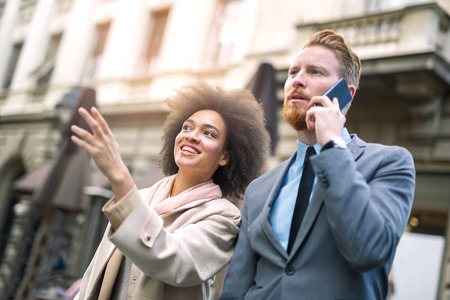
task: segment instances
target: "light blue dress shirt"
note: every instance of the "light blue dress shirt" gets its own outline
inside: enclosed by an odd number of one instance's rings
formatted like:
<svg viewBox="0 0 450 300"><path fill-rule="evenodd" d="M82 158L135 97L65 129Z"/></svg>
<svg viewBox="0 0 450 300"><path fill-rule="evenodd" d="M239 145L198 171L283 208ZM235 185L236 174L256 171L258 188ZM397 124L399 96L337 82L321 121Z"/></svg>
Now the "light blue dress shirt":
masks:
<svg viewBox="0 0 450 300"><path fill-rule="evenodd" d="M297 140L297 150L295 159L292 162L286 174L282 180L281 186L278 194L272 205L270 213L270 220L274 231L278 239L285 250L287 249L291 224L299 186L303 170L303 163L308 145L302 143ZM342 137L347 144L350 142L351 138L346 128L344 128L342 132ZM316 153L320 153L321 147L317 142L314 146ZM314 189L316 178L314 180L312 189Z"/></svg>

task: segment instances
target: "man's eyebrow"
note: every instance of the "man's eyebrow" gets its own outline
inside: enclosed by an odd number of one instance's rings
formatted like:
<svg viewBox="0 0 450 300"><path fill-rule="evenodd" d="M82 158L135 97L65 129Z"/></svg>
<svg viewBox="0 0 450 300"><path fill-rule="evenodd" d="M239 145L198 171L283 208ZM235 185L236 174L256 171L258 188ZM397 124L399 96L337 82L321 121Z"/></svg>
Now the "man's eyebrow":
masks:
<svg viewBox="0 0 450 300"><path fill-rule="evenodd" d="M318 63L316 62L317 63L312 63L308 65L309 67L318 68L323 68L326 66L324 65L319 62Z"/></svg>

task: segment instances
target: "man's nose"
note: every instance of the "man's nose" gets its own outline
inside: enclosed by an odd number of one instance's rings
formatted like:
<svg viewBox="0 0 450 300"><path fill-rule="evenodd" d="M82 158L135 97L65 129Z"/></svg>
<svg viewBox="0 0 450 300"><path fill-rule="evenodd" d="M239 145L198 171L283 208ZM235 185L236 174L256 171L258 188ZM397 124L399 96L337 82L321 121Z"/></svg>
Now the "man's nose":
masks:
<svg viewBox="0 0 450 300"><path fill-rule="evenodd" d="M297 87L304 87L305 85L304 74L302 72L298 72L295 76L292 81L292 87L296 88Z"/></svg>

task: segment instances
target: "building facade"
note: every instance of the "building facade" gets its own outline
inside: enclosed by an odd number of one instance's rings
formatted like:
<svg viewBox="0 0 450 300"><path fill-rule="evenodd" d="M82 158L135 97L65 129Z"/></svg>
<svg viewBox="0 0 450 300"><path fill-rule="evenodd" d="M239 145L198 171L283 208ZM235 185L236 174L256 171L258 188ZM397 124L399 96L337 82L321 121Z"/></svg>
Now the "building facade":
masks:
<svg viewBox="0 0 450 300"><path fill-rule="evenodd" d="M177 88L194 81L203 80L230 88L243 88L248 86L261 64L271 64L278 89L274 106L281 108L282 88L291 60L309 35L318 30L329 28L341 34L361 58L363 71L360 87L347 118L347 127L366 141L405 146L413 154L417 171L417 185L409 231L442 236L450 242L448 227L450 190L450 2L419 0L284 0L133 0L0 0L0 293L11 299L26 299L53 286L67 287L83 273L106 222L98 214L103 200L111 196L102 176L92 175L89 182L79 181L80 205L68 204L64 199L42 204L43 190L52 185L51 179L57 161L63 161L64 129L73 113L70 109L84 96L92 98L105 116L121 146L122 155L137 179L148 185L161 176L156 167L161 143L161 127L168 110L163 102ZM279 109L268 111L278 137L273 139L273 150L268 169L290 156L295 150L295 132L284 122ZM439 299L450 299L450 249L446 246L439 283ZM96 174L91 163L75 154L87 167L78 174Z"/></svg>

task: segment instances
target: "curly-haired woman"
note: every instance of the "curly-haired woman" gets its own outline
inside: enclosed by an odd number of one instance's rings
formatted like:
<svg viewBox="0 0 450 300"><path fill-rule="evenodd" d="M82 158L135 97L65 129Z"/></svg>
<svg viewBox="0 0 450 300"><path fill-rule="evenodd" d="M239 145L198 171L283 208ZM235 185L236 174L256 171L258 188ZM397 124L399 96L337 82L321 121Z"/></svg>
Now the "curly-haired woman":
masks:
<svg viewBox="0 0 450 300"><path fill-rule="evenodd" d="M76 136L71 137L74 143L88 151L99 168L110 181L115 196L105 204L103 211L110 222L94 257L85 273L77 299L166 299L170 300L185 299L210 299L210 285L215 275L229 263L233 252L240 219L239 209L227 199L236 199L242 195L248 183L260 174L265 163L269 139L265 128L263 111L250 92L243 90L227 91L202 82L198 82L179 89L174 97L166 100L171 110L164 125L163 146L160 155L160 166L167 177L146 189L138 191L127 168L120 155L118 144L104 119L96 109L92 107L90 115L84 108L78 111L92 129L92 134L76 126L71 127Z"/></svg>

